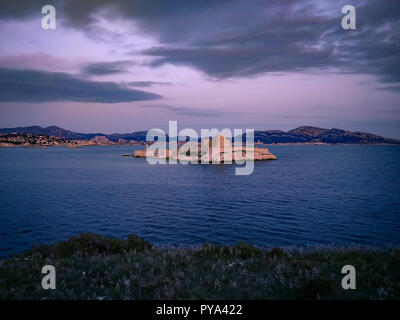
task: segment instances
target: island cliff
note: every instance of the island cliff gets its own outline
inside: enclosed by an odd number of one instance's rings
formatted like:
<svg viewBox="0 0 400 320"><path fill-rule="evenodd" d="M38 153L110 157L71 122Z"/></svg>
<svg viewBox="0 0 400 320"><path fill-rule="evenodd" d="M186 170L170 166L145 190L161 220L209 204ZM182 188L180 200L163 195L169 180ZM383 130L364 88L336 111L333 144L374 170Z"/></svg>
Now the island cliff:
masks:
<svg viewBox="0 0 400 320"><path fill-rule="evenodd" d="M231 140L222 135L216 135L213 139L209 138L204 139L199 143L185 143L186 148L181 148L176 151L172 151L169 149L161 150L157 150L152 154L148 152L148 145L146 144L146 150L135 150L134 157L149 157L163 159L168 159L204 163L223 163L235 161L244 161L253 160L257 161L264 160L277 160L276 156L269 152L268 148L258 148L243 146L236 146L232 145ZM189 146L193 150L195 154L190 154Z"/></svg>

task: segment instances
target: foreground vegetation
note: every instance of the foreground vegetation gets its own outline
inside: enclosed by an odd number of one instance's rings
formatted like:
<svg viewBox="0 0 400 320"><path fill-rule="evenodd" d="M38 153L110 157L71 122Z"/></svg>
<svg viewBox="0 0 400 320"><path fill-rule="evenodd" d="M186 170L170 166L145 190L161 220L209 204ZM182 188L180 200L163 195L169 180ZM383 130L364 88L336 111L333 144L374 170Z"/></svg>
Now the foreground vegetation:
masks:
<svg viewBox="0 0 400 320"><path fill-rule="evenodd" d="M84 234L80 236L54 245L37 247L26 253L0 261L0 299L212 299L400 299L400 248L382 249L350 247L344 248L331 247L287 248L259 248L243 243L233 246L222 246L204 245L200 247L175 247L155 248L149 243L135 236L129 236L128 240L110 239L95 234ZM357 290L343 290L341 286L342 275L341 268L348 264L353 265L357 272ZM41 286L42 275L41 270L44 265L55 265L56 273L56 290L43 290Z"/></svg>

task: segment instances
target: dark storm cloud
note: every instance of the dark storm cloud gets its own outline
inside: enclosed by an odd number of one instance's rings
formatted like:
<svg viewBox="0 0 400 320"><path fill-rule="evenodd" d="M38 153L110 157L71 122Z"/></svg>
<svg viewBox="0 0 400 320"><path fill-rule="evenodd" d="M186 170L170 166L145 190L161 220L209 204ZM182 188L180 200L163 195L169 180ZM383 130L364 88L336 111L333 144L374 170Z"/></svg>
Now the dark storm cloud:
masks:
<svg viewBox="0 0 400 320"><path fill-rule="evenodd" d="M173 84L169 82L147 81L130 81L132 82L127 82L128 87L129 86L136 87L150 87L154 85L158 85L169 86Z"/></svg>
<svg viewBox="0 0 400 320"><path fill-rule="evenodd" d="M247 48L243 47L227 48L170 48L162 47L146 50L146 54L159 57L149 64L154 67L169 63L179 65L193 66L209 75L218 78L240 77L256 75L265 72L298 71L310 68L323 68L328 67L327 63L329 60L329 67L338 66L339 62L332 50L328 49L324 50L316 50L312 48L301 48L302 54L306 54L310 58L306 60L300 55L297 49L294 45L292 48L288 47L283 50L276 50L276 48ZM286 54L284 57L280 56L284 50Z"/></svg>
<svg viewBox="0 0 400 320"><path fill-rule="evenodd" d="M142 52L154 59L149 65L154 67L166 64L191 66L215 78L222 78L252 76L270 72L284 72L332 69L339 72L376 75L382 82L400 82L400 0L367 0L354 3L357 10L357 30L343 30L340 23L342 18L341 9L348 1L272 0L268 1L254 0L189 1L185 0L117 0L112 2L103 0L84 1L71 0L57 2L59 16L65 25L81 30L89 34L99 32L94 26L96 22L96 15L106 13L110 21L120 18L135 22L141 33L150 35L158 41L160 45ZM21 18L33 13L38 14L41 1L35 0L24 0L18 1L4 0L0 5L0 18L7 19Z"/></svg>
<svg viewBox="0 0 400 320"><path fill-rule="evenodd" d="M89 63L83 66L81 71L85 74L90 75L107 75L127 72L127 67L128 67L133 64L132 63L131 61L114 61L110 62L101 62Z"/></svg>
<svg viewBox="0 0 400 320"><path fill-rule="evenodd" d="M121 86L114 82L97 82L80 79L65 73L53 73L31 70L0 69L0 102L44 102L67 101L92 102L99 103L110 103L127 102L143 100L152 100L161 98L159 95L138 90L129 90Z"/></svg>
<svg viewBox="0 0 400 320"><path fill-rule="evenodd" d="M87 1L77 0L60 0L56 1L40 0L2 0L0 4L0 18L7 19L17 19L40 14L43 6L48 4L53 5L58 9L60 13L59 18L64 20L69 26L74 28L90 30L90 26L96 21L96 14L106 11L111 20L116 17L131 18L139 19L144 23L159 22L156 24L167 22L173 17L190 15L194 12L212 8L233 1L227 0L219 0L217 5L215 0L190 1L184 0L94 0Z"/></svg>
<svg viewBox="0 0 400 320"><path fill-rule="evenodd" d="M286 2L262 4L256 2L244 8L237 5L237 14L229 13L221 16L222 22L213 24L216 26L211 30L209 20L203 34L198 31L188 32L187 42L180 38L172 30L161 39L164 41L169 40L168 45L160 46L146 50L144 53L155 58L149 65L156 67L165 64L192 66L215 78L223 78L249 76L270 72L283 72L331 69L339 72L376 75L383 82L400 82L400 1L375 1L371 0L357 6L357 30L343 30L340 24L342 16L340 10L343 3L337 2L336 14L324 13L308 1Z"/></svg>

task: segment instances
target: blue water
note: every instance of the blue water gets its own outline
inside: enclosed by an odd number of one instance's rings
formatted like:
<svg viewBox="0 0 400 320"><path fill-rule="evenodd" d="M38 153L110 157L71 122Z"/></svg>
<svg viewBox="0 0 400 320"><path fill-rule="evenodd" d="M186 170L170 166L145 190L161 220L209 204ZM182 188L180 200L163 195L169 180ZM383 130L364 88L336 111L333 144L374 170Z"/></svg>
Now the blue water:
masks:
<svg viewBox="0 0 400 320"><path fill-rule="evenodd" d="M124 237L133 233L160 245L169 244L233 243L244 241L260 245L351 244L400 245L400 147L392 146L271 146L269 150L278 156L278 161L256 162L254 173L249 176L235 176L233 165L162 165L150 166L145 159L122 157L123 153L132 152L133 148L124 146L105 146L74 149L56 147L45 149L26 149L22 148L0 149L0 255L4 256L24 250L35 244L56 242L87 231L109 236Z"/></svg>

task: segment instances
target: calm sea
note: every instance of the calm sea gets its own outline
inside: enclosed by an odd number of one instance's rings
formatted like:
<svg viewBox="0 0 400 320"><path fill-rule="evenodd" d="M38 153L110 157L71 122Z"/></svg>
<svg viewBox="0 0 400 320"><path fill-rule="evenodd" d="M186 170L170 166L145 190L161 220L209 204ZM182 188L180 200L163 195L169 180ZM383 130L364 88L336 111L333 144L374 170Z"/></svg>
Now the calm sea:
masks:
<svg viewBox="0 0 400 320"><path fill-rule="evenodd" d="M244 241L260 245L355 244L400 245L400 147L392 146L271 146L270 151L277 155L278 161L256 162L254 173L249 176L235 176L233 165L162 165L150 166L145 159L122 157L123 153L132 153L134 148L123 146L105 146L74 149L56 147L45 149L28 149L22 148L0 149L0 255L4 256L24 250L35 244L51 243L85 232L92 232L114 237L125 237L129 234L136 234L156 244L200 244L205 242L231 244Z"/></svg>

